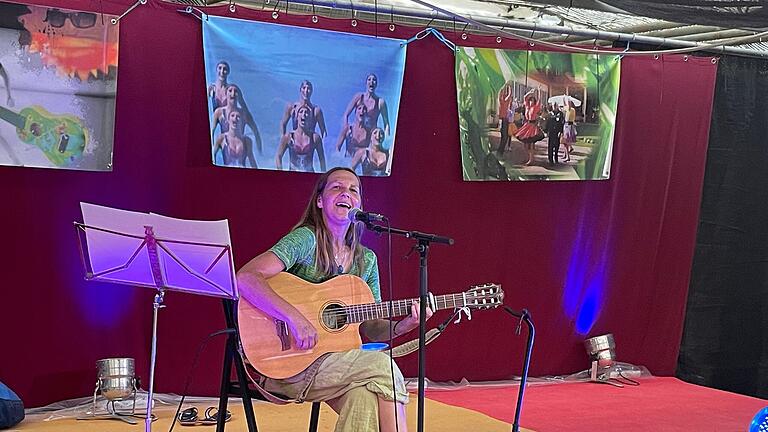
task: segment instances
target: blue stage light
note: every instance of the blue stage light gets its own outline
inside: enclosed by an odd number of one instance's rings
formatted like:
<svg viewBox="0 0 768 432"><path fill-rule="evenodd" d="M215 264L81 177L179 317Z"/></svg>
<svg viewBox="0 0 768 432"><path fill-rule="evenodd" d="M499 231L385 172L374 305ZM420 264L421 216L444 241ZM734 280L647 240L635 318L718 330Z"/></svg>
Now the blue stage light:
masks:
<svg viewBox="0 0 768 432"><path fill-rule="evenodd" d="M576 330L578 334L585 335L590 331L596 320L600 306L597 292L593 291L587 293L582 303L576 319Z"/></svg>
<svg viewBox="0 0 768 432"><path fill-rule="evenodd" d="M751 423L749 430L749 432L768 432L768 407L761 410L756 414Z"/></svg>
<svg viewBox="0 0 768 432"><path fill-rule="evenodd" d="M580 258L575 262L572 258L563 293L563 301L564 313L575 321L575 329L578 335L585 335L589 333L596 322L602 309L606 292L606 266L605 262L590 263Z"/></svg>
<svg viewBox="0 0 768 432"><path fill-rule="evenodd" d="M580 214L577 221L582 226L574 239L565 276L565 284L563 288L563 313L574 322L576 333L582 336L589 334L600 316L603 308L608 289L607 284L608 270L611 266L611 259L613 255L607 242L596 240L594 229L597 222L589 220L589 214Z"/></svg>

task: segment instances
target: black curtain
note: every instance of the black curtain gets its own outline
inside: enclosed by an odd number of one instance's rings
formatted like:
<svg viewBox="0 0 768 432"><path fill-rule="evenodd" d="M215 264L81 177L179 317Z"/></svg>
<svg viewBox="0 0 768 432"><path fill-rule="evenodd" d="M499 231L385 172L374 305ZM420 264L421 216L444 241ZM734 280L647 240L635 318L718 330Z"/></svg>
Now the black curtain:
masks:
<svg viewBox="0 0 768 432"><path fill-rule="evenodd" d="M677 374L679 378L693 383L768 399L768 60L724 56L719 62L698 231Z"/></svg>

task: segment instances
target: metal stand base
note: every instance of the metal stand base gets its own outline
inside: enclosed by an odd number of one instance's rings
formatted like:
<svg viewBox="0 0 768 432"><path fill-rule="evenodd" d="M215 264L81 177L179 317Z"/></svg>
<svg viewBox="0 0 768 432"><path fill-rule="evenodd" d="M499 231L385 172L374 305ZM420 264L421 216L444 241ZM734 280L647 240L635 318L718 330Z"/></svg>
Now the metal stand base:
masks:
<svg viewBox="0 0 768 432"><path fill-rule="evenodd" d="M136 394L137 392L136 381L133 382L133 390L131 398L133 403L130 411L124 412L119 412L115 406L115 402L124 400L125 399L113 400L108 400L106 404L106 409L107 413L101 414L95 414L97 411L96 403L101 381L99 380L96 385L93 397L92 408L90 412L83 416L76 417L76 420L104 420L108 419L121 420L132 425L137 424L137 421L132 419L137 417L136 412Z"/></svg>
<svg viewBox="0 0 768 432"><path fill-rule="evenodd" d="M85 416L77 417L76 420L107 420L112 419L117 420L121 420L132 425L136 425L137 421L130 418L126 416L115 414L105 414L101 415Z"/></svg>
<svg viewBox="0 0 768 432"><path fill-rule="evenodd" d="M119 420L123 421L132 425L136 425L138 423L136 419L144 419L146 417L135 414L108 413L110 414L89 415L81 416L77 417L76 420ZM152 422L156 421L157 417L152 413L151 420Z"/></svg>
<svg viewBox="0 0 768 432"><path fill-rule="evenodd" d="M590 383L596 383L607 384L622 388L625 386L617 382L611 381L609 376L604 373L598 373L599 366L597 361L592 361L590 372Z"/></svg>
<svg viewBox="0 0 768 432"><path fill-rule="evenodd" d="M524 358L515 411L514 421L512 427L512 432L518 432L520 429L520 418L526 385L535 336L535 328L528 310L517 311L507 306L503 306L503 309L512 316L520 318L515 333L519 335L522 322L525 322L528 328L528 334L526 346L526 352Z"/></svg>
<svg viewBox="0 0 768 432"><path fill-rule="evenodd" d="M138 423L136 419L147 419L143 416L136 414L135 409L135 394L133 408L130 412L119 412L114 406L114 401L109 401L107 404L107 413L101 414L95 414L96 410L94 404L94 410L76 418L76 420L120 420L135 426ZM149 419L153 422L157 420L157 417L152 413ZM108 408L111 403L112 409Z"/></svg>

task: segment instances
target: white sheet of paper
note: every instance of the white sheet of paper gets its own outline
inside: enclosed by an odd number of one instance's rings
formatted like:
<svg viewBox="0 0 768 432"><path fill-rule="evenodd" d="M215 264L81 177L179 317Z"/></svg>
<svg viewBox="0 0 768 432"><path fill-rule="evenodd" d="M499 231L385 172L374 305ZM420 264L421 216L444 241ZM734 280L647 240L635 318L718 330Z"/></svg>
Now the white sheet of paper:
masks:
<svg viewBox="0 0 768 432"><path fill-rule="evenodd" d="M146 246L142 245L145 235L145 226L151 226L155 237L158 241L158 256L163 275L165 289L234 299L238 296L227 220L213 221L184 220L151 213L143 213L123 210L86 203L81 203L84 224L90 228L86 228L87 252L95 279L151 287L155 287ZM115 233L100 231L93 228L110 230ZM186 242L198 244L181 244L177 242Z"/></svg>
<svg viewBox="0 0 768 432"><path fill-rule="evenodd" d="M156 238L162 241L163 246L170 251L173 256L164 251L162 255L166 273L166 282L169 287L184 291L211 291L210 295L216 295L215 291L222 291L237 299L237 287L232 277L235 273L228 224L228 220L208 221L179 219L151 213ZM177 242L187 242L213 245L217 246L205 246L197 244L181 244ZM229 252L219 256L225 251L223 246L229 246ZM180 266L179 261L187 266L187 270Z"/></svg>

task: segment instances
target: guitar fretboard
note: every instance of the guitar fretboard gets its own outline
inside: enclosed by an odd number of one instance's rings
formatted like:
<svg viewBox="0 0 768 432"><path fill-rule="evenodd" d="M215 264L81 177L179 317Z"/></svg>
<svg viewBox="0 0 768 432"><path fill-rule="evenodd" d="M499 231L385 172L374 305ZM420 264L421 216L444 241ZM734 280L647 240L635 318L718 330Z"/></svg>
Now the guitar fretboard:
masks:
<svg viewBox="0 0 768 432"><path fill-rule="evenodd" d="M343 308L347 318L347 323L358 323L373 319L385 319L385 318L402 316L410 314L413 302L419 299L406 299L389 302L373 303L348 306ZM467 305L466 297L463 293L438 296L434 296L436 310L459 308ZM390 316L390 302L392 313Z"/></svg>

